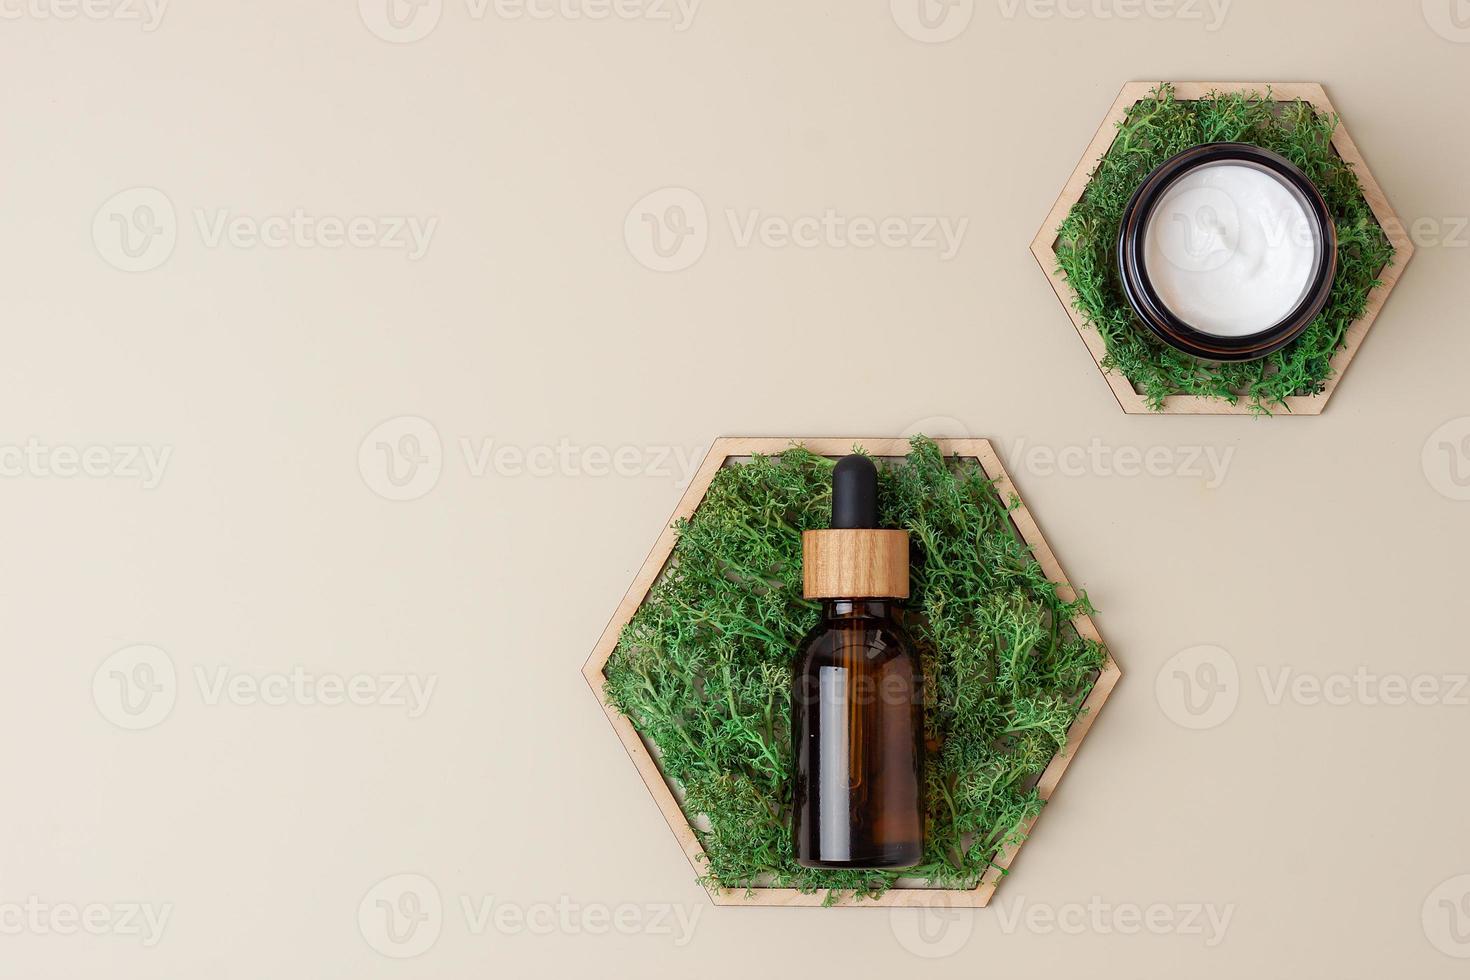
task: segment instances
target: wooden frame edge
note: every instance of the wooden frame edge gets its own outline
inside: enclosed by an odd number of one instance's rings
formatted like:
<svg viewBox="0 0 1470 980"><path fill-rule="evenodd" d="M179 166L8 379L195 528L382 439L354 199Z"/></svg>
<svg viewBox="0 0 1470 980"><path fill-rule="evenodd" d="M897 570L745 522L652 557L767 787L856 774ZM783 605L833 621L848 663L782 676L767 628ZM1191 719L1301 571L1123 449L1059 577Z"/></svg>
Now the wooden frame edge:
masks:
<svg viewBox="0 0 1470 980"><path fill-rule="evenodd" d="M582 667L581 672L696 874L702 874L703 850L672 790L633 724L608 703L602 688L603 671L625 626L668 561L677 538L674 523L692 515L702 501L716 473L729 459L777 453L798 444L824 457L840 455L859 449L877 458L906 457L910 441L902 438L832 438L727 437L716 439ZM1010 515L1016 529L1064 597L1075 597L1076 592L987 438L935 438L945 456L977 459L1003 502L1020 501ZM1005 848L975 889L892 888L876 899L865 899L849 907L986 907L1033 830L1039 816L1024 824L1025 841ZM1049 800L1122 674L1110 651L1102 672L1069 730L1067 743L1041 774L1037 790L1043 801ZM825 903L825 892L806 893L790 888L757 887L748 889L704 889L714 904L722 906L817 907ZM1102 642L1101 635L1091 617L1081 613L1072 620L1081 635ZM852 892L840 897L851 900Z"/></svg>

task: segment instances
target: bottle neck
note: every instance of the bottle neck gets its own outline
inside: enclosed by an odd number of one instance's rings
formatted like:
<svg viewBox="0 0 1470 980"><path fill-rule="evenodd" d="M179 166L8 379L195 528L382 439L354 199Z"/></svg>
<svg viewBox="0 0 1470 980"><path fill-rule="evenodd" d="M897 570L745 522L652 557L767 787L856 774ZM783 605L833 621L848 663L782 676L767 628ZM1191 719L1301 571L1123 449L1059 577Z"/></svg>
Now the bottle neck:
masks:
<svg viewBox="0 0 1470 980"><path fill-rule="evenodd" d="M883 619L892 618L896 607L895 600L884 598L857 598L853 599L823 599L823 617L830 620Z"/></svg>

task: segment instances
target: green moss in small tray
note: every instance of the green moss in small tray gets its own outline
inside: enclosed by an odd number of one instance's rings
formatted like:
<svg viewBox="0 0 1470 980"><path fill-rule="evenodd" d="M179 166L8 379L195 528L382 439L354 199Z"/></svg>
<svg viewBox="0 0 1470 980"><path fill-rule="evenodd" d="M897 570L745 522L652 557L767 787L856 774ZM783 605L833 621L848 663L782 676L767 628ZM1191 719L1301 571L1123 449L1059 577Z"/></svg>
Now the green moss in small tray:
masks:
<svg viewBox="0 0 1470 980"><path fill-rule="evenodd" d="M1056 261L1074 291L1076 306L1103 337L1107 352L1103 369L1119 372L1138 388L1154 410L1161 410L1168 395L1194 395L1236 402L1243 398L1257 414L1285 407L1287 396L1319 394L1332 373L1331 358L1344 345L1347 329L1364 313L1370 293L1395 251L1373 214L1352 167L1337 154L1330 140L1339 120L1322 114L1305 101L1275 102L1269 93L1215 93L1197 100L1177 100L1171 85L1163 84L1129 110L1080 199L1057 230ZM1300 338L1276 354L1258 362L1208 365L1173 350L1155 339L1130 308L1121 290L1115 254L1122 214L1131 195L1152 170L1172 156L1197 144L1224 141L1244 142L1276 151L1302 169L1322 193L1338 229L1338 269L1328 306Z"/></svg>

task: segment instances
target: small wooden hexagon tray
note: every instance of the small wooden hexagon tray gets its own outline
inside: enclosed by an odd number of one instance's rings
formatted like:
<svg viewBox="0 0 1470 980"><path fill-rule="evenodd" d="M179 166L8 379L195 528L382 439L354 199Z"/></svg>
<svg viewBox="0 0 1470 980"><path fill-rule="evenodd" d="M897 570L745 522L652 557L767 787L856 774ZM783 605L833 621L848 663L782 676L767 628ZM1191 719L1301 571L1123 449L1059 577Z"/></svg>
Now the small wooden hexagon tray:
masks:
<svg viewBox="0 0 1470 980"><path fill-rule="evenodd" d="M1348 132L1345 122L1340 121L1333 135L1333 145L1340 156L1354 167L1371 210L1396 250L1392 262L1379 274L1380 284L1370 294L1364 315L1348 329L1344 345L1331 360L1333 372L1321 393L1314 396L1291 396L1286 399L1290 415L1314 415L1321 414L1414 252L1412 241ZM1057 268L1055 249L1057 229L1085 190L1097 166L1112 145L1118 125L1133 105L1149 96L1159 83L1132 82L1125 84L1032 243L1030 248L1100 370L1107 351L1103 339L1074 305L1075 296L1066 279ZM1146 415L1194 415L1251 414L1250 406L1243 400L1233 405L1221 399L1180 395L1168 396L1162 411L1151 410L1144 398L1121 373L1102 371L1124 413ZM1338 114L1320 83L1264 82L1173 82L1176 98L1182 101L1201 98L1213 92L1266 92L1283 101L1304 100L1328 115Z"/></svg>

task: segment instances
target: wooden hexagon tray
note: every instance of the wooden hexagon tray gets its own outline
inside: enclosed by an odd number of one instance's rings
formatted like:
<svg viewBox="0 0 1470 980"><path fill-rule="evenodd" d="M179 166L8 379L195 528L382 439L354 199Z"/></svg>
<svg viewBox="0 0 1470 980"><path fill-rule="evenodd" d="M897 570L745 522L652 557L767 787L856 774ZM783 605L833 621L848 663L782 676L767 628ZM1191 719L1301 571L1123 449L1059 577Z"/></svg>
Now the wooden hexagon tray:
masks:
<svg viewBox="0 0 1470 980"><path fill-rule="evenodd" d="M905 439L774 438L722 438L715 442L583 667L583 674L697 875L706 871L702 846L650 749L631 722L608 703L604 693L604 667L616 649L621 631L630 620L667 564L678 538L673 524L695 514L719 468L756 454L775 455L797 443L820 455L841 456L858 448L879 459L906 457L909 443ZM1018 854L1021 844L1002 849L976 889L963 890L899 884L877 899L862 901L863 906L986 906ZM1110 652L1093 688L1069 730L1067 743L1039 777L1037 789L1042 801L1049 800L1122 673ZM977 459L1005 503L1021 499L989 441L982 439L936 439L945 455ZM1048 578L1062 587L1058 592L1069 600L1076 595L1030 512L1021 503L1009 512L1015 532L1029 547ZM711 890L711 899L718 905L814 906L823 904L825 892L804 893L792 888L756 887L751 889ZM1091 617L1078 615L1071 622L1082 637L1102 642ZM1033 820L1022 827L1029 839Z"/></svg>
<svg viewBox="0 0 1470 980"><path fill-rule="evenodd" d="M1167 414L1186 415L1250 414L1251 408L1243 399L1233 405L1221 399L1181 395L1168 396L1161 411L1151 410L1142 396L1121 373L1101 371L1106 351L1104 340L1074 306L1075 294L1057 267L1055 251L1057 229L1085 190L1095 169L1112 145L1118 125L1132 106L1149 96L1159 82L1132 82L1125 84L1032 243L1031 250L1125 413L1145 415ZM1379 274L1380 284L1370 293L1365 312L1347 331L1344 345L1331 360L1332 373L1320 395L1287 397L1287 409L1291 415L1316 415L1322 412L1414 252L1413 243L1341 120L1331 140L1338 154L1352 165L1359 178L1367 203L1395 249L1393 261ZM1337 114L1322 85L1315 83L1262 82L1173 82L1176 98L1182 101L1199 99L1213 92L1263 92L1268 89L1281 101L1304 100L1328 115Z"/></svg>

